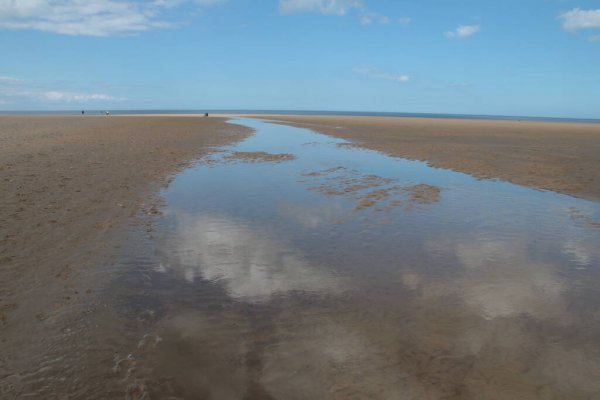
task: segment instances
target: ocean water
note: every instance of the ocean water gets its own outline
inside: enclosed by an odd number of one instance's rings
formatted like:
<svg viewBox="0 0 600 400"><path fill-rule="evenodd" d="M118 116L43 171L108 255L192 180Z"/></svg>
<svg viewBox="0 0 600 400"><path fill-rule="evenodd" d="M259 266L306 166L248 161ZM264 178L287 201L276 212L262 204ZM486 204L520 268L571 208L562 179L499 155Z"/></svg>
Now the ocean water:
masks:
<svg viewBox="0 0 600 400"><path fill-rule="evenodd" d="M541 121L548 122L568 122L591 123L600 123L600 119L563 118L543 117L515 116L489 115L455 114L431 113L376 112L344 111L326 111L288 110L259 110L237 109L191 109L187 110L161 109L149 110L109 110L111 114L117 115L130 114L171 114L175 115L196 114L261 114L296 115L325 115L348 116L369 116L390 117L423 118L462 119L487 120ZM0 111L0 115L81 115L81 110L45 111L42 110L38 111ZM106 110L86 110L86 115L103 115Z"/></svg>

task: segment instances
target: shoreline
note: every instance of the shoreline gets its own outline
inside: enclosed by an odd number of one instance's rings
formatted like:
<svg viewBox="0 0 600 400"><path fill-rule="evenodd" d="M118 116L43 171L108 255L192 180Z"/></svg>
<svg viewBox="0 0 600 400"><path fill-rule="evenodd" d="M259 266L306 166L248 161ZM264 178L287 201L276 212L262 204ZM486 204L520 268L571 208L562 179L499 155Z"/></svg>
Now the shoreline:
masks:
<svg viewBox="0 0 600 400"><path fill-rule="evenodd" d="M497 179L540 190L546 190L593 201L600 201L600 157L595 157L600 151L600 124L591 122L551 121L496 119L426 118L417 117L260 114L209 114L209 118L255 118L313 130L319 133L352 141L359 147L382 152L388 155L425 162L430 166L465 173L480 179ZM204 114L116 114L115 117L198 117L205 118Z"/></svg>
<svg viewBox="0 0 600 400"><path fill-rule="evenodd" d="M174 175L216 147L242 140L252 132L249 128L229 123L227 118L196 119L168 118L150 121L127 117L111 118L49 117L0 117L0 180L4 187L0 194L0 259L3 265L1 283L18 277L35 265L42 271L46 257L71 250L89 241L99 233L112 231L133 221L138 213L151 215L157 212L160 189L166 185ZM5 287L0 287L0 299L5 302L9 296ZM1 313L0 317L8 321L10 312Z"/></svg>
<svg viewBox="0 0 600 400"><path fill-rule="evenodd" d="M35 388L38 381L26 381L39 375L39 365L63 355L62 350L71 346L71 332L76 332L84 347L90 338L102 338L97 329L111 329L116 320L110 302L118 302L118 292L96 293L106 280L119 276L116 262L123 251L147 244L145 239L154 237L153 222L161 212L160 191L176 173L188 167L215 147L235 143L249 136L253 130L227 121L237 115L202 117L187 115L118 116L107 118L57 117L0 117L0 179L5 190L0 192L0 294L0 326L4 333L0 346L0 386L15 385L16 391ZM354 141L362 147L405 158L423 158L433 166L480 173L498 173L510 177L532 164L539 165L526 176L533 187L541 181L535 176L548 167L557 184L563 179L584 179L589 170L579 170L579 176L558 163L581 158L590 168L598 165L600 127L574 127L569 132L570 147L564 145L564 131L551 123L389 119L354 117L311 117L255 115L269 122L308 128L317 132ZM71 368L86 364L84 351L65 355ZM47 375L64 376L63 365L49 362L55 369ZM110 375L113 352L108 352L106 373ZM107 325L89 327L90 321L101 321Z"/></svg>
<svg viewBox="0 0 600 400"><path fill-rule="evenodd" d="M546 190L594 201L600 200L600 147L600 125L591 123L549 122L528 121L422 118L372 117L349 116L245 115L242 117L259 118L278 123L310 129L323 134L352 141L359 147L382 152L388 155L426 162L433 167L448 169L468 174L481 179L498 179L540 190Z"/></svg>
<svg viewBox="0 0 600 400"><path fill-rule="evenodd" d="M319 133L352 141L359 147L383 152L388 155L425 162L434 167L448 169L468 174L481 179L497 179L540 190L546 190L594 201L600 200L600 159L594 155L600 154L600 124L587 122L514 120L496 119L425 118L417 117L258 114L209 114L208 119L256 118L278 123L310 129ZM85 116L35 115L9 117L0 115L0 118L52 118L97 119L106 118L117 119L126 118L137 120L162 118L179 119L194 118L205 119L204 114L113 114L109 116L90 114Z"/></svg>
<svg viewBox="0 0 600 400"><path fill-rule="evenodd" d="M133 226L151 234L154 217L160 213L160 191L176 173L187 167L215 147L234 143L247 137L252 131L248 128L228 123L226 118L199 119L165 118L160 119L55 117L0 117L0 204L0 328L3 332L0 344L0 386L8 385L19 376L26 376L37 368L35 361L49 356L48 343L57 338L56 333L80 321L82 313L99 312L104 305L97 303L94 282L82 283L80 277L100 273L112 264L129 238L122 235ZM98 281L106 278L98 275Z"/></svg>
<svg viewBox="0 0 600 400"><path fill-rule="evenodd" d="M600 124L600 118L535 116L471 114L431 113L385 112L351 111L272 110L224 110L109 110L111 116L203 116L208 113L212 116L237 116L241 117L248 116L265 116L263 115L290 117L340 117L383 118L426 119L493 121L568 123ZM37 110L35 111L0 111L0 117L5 116L81 116L80 110L49 111ZM86 110L85 116L105 116L102 110Z"/></svg>

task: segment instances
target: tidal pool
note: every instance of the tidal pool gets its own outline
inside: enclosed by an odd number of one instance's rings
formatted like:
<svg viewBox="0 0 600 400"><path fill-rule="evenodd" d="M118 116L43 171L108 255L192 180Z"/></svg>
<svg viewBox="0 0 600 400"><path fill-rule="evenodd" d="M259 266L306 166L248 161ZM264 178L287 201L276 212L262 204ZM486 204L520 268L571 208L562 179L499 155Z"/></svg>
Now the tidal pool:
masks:
<svg viewBox="0 0 600 400"><path fill-rule="evenodd" d="M131 332L145 331L130 354L115 355L114 372L123 375L130 398L252 399L600 399L600 203L490 180L479 180L463 174L358 148L350 143L302 129L251 119L232 121L256 129L255 134L239 144L219 149L176 177L164 192L165 206L152 235L142 246L131 246L119 264L119 277L110 289L118 298L123 314L140 323Z"/></svg>

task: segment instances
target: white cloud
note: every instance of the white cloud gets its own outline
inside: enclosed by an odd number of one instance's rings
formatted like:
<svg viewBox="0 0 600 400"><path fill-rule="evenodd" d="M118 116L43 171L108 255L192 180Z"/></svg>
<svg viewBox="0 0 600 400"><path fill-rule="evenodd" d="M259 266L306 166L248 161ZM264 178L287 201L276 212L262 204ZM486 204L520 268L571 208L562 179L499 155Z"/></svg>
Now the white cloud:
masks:
<svg viewBox="0 0 600 400"><path fill-rule="evenodd" d="M0 84L13 84L18 83L23 81L23 80L18 78L7 76L0 76Z"/></svg>
<svg viewBox="0 0 600 400"><path fill-rule="evenodd" d="M576 8L560 15L559 17L563 22L563 27L565 30L573 32L579 29L583 29L600 28L600 9L592 10L583 10Z"/></svg>
<svg viewBox="0 0 600 400"><path fill-rule="evenodd" d="M175 211L177 226L175 234L168 240L166 248L173 249L167 261L156 270L160 272L173 271L190 283L200 278L212 282L220 282L232 298L252 303L266 302L278 295L291 292L336 293L341 283L333 276L311 264L298 252L282 241L266 232L250 228L226 217L205 215L195 216L182 211Z"/></svg>
<svg viewBox="0 0 600 400"><path fill-rule="evenodd" d="M0 76L0 104L12 104L16 100L40 101L43 102L83 103L93 101L122 101L127 99L121 97L117 97L102 93L89 93L85 92L57 90L51 87L48 83L32 81L8 76Z"/></svg>
<svg viewBox="0 0 600 400"><path fill-rule="evenodd" d="M121 101L126 99L120 98L104 94L92 93L79 93L75 92L53 91L48 91L40 94L39 97L42 100L62 102L68 102L66 103L75 102L104 101Z"/></svg>
<svg viewBox="0 0 600 400"><path fill-rule="evenodd" d="M379 70L378 68L372 67L355 67L352 71L358 74L368 76L375 79L387 80L391 81L402 82L407 82L410 80L410 76L406 74L391 73Z"/></svg>
<svg viewBox="0 0 600 400"><path fill-rule="evenodd" d="M360 9L364 7L362 0L279 0L279 13L284 14L303 13L308 12L319 13L327 15L345 15L350 9Z"/></svg>
<svg viewBox="0 0 600 400"><path fill-rule="evenodd" d="M409 25L412 21L413 20L409 17L404 16L397 19L398 24L405 26Z"/></svg>
<svg viewBox="0 0 600 400"><path fill-rule="evenodd" d="M196 4L197 3L203 6L210 6L224 3L228 0L196 0Z"/></svg>
<svg viewBox="0 0 600 400"><path fill-rule="evenodd" d="M364 26L376 24L382 25L392 22L396 22L400 25L406 26L411 23L411 18L407 17L402 17L393 19L381 13L369 11L366 6L363 0L279 0L279 10L280 14L313 13L317 13L325 15L332 15L343 16L352 10L357 10L360 24Z"/></svg>
<svg viewBox="0 0 600 400"><path fill-rule="evenodd" d="M157 6L170 8L171 7L176 7L191 0L154 0L152 3ZM229 0L193 0L193 2L198 4L202 6L209 6L221 4L226 2Z"/></svg>
<svg viewBox="0 0 600 400"><path fill-rule="evenodd" d="M0 28L17 30L28 29L71 35L105 36L133 34L152 29L174 27L176 23L160 19L161 13L164 9L180 5L187 0L122 1L110 0L0 0ZM197 5L206 6L221 3L223 0L196 0Z"/></svg>
<svg viewBox="0 0 600 400"><path fill-rule="evenodd" d="M373 12L366 12L368 13L363 13L360 17L360 21L361 25L370 25L374 23L377 24L387 24L391 21L390 20L387 16L377 13Z"/></svg>
<svg viewBox="0 0 600 400"><path fill-rule="evenodd" d="M455 30L446 32L445 34L448 38L452 38L465 39L473 35L481 30L480 25L459 25Z"/></svg>

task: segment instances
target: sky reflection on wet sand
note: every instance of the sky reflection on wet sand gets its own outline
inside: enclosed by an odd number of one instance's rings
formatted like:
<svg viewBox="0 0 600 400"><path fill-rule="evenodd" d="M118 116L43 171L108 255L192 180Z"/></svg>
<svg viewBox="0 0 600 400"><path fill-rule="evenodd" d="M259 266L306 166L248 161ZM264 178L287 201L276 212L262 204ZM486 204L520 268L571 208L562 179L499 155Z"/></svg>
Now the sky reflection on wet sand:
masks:
<svg viewBox="0 0 600 400"><path fill-rule="evenodd" d="M165 191L166 208L158 226L146 290L164 310L150 330L161 341L145 354L135 378L155 397L239 399L243 398L313 399L317 398L438 399L592 398L600 393L600 285L600 230L594 223L600 221L600 204L499 182L477 180L469 176L338 144L344 142L305 130L253 120L235 121L256 128L256 134L238 145L223 149L179 175ZM259 152L294 155L276 163L234 158L236 153ZM136 254L128 254L123 265L139 265ZM343 178L330 179L317 172L333 170ZM375 191L396 187L383 197ZM366 197L374 203L355 204Z"/></svg>

